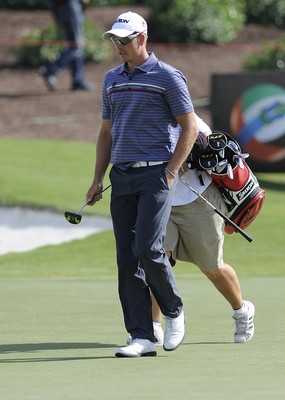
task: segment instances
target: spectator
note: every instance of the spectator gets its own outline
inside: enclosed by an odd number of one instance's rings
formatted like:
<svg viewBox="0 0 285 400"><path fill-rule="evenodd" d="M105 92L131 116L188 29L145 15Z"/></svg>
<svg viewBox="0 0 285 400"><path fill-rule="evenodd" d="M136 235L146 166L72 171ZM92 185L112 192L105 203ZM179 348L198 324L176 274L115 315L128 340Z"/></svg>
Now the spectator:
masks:
<svg viewBox="0 0 285 400"><path fill-rule="evenodd" d="M70 68L72 79L71 90L85 90L90 91L95 89L93 84L86 82L84 74L84 36L83 32L84 14L84 4L88 4L89 0L49 0L50 6L56 22L59 28L64 32L65 38L69 43L69 44L59 55L55 61L40 67L39 71L50 91L55 91L57 87L57 76L63 72L68 67Z"/></svg>

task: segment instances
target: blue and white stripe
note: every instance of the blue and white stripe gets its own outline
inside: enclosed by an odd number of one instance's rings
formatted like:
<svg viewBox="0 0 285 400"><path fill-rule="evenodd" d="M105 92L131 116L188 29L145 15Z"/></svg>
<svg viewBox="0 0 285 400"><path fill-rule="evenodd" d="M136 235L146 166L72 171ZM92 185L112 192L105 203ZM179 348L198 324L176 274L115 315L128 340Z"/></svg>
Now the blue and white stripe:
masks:
<svg viewBox="0 0 285 400"><path fill-rule="evenodd" d="M103 108L102 115L103 119L110 119L113 144L111 158L111 163L125 163L135 161L161 161L170 159L179 137L181 129L174 116L188 113L193 111L193 105L188 91L186 79L181 72L160 61L151 53L149 58L130 75L123 64L106 73L103 85Z"/></svg>

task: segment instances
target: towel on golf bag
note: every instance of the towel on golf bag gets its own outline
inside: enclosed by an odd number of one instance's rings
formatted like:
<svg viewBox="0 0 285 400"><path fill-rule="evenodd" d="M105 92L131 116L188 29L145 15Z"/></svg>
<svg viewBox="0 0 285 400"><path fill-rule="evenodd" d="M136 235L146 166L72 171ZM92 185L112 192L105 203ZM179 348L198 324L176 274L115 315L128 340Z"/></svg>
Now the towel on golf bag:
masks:
<svg viewBox="0 0 285 400"><path fill-rule="evenodd" d="M242 229L246 229L257 216L261 209L264 201L265 191L261 189L257 180L245 160L250 155L247 153L242 153L239 144L229 134L219 131L214 131L211 135L207 136L207 147L205 144L204 139L200 139L193 147L197 146L190 154L186 161L190 164L190 168L194 167L208 172L212 178L213 183L219 190L225 202L227 209L227 217ZM225 232L230 234L236 231L230 224L225 224ZM197 161L196 155L200 153Z"/></svg>

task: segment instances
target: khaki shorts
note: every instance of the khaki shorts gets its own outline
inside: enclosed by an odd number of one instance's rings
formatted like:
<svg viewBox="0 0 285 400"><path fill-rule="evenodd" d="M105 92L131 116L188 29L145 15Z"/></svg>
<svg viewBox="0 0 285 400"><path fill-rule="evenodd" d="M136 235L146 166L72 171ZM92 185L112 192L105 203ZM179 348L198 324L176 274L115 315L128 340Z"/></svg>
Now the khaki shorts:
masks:
<svg viewBox="0 0 285 400"><path fill-rule="evenodd" d="M223 259L224 225L224 220L216 213L211 209L205 201L198 197L194 202L186 205L172 207L171 215L167 227L167 231L164 243L164 247L166 251L172 251L172 257L175 262L176 259L190 262L196 265L203 271L213 271L219 269L224 264ZM219 191L212 183L202 194L207 200L223 213L226 213L226 206Z"/></svg>

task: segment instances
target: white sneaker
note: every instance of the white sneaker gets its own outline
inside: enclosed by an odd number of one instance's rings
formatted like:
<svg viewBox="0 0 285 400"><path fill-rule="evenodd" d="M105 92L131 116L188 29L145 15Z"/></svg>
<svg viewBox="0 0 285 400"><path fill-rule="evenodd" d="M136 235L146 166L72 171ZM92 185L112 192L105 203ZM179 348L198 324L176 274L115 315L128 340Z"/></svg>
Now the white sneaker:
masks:
<svg viewBox="0 0 285 400"><path fill-rule="evenodd" d="M170 351L174 350L180 346L183 341L185 334L185 321L184 312L182 311L180 315L178 317L174 318L169 317L165 316L165 323L166 327L164 337L164 342L163 346L164 350L169 351Z"/></svg>
<svg viewBox="0 0 285 400"><path fill-rule="evenodd" d="M156 356L156 348L155 343L152 342L146 339L133 339L129 345L122 347L117 347L115 355L117 357L131 357L150 356Z"/></svg>
<svg viewBox="0 0 285 400"><path fill-rule="evenodd" d="M236 327L236 331L234 335L234 341L237 343L244 343L252 339L254 335L254 325L253 321L255 312L255 308L253 304L252 303L248 301L244 301L245 311L235 311L233 315L233 319L235 320Z"/></svg>
<svg viewBox="0 0 285 400"><path fill-rule="evenodd" d="M163 328L162 327L160 323L157 323L153 322L153 326L155 339L156 340L155 342L156 346L163 346L164 336ZM129 345L132 341L132 337L131 335L127 338L126 343Z"/></svg>

